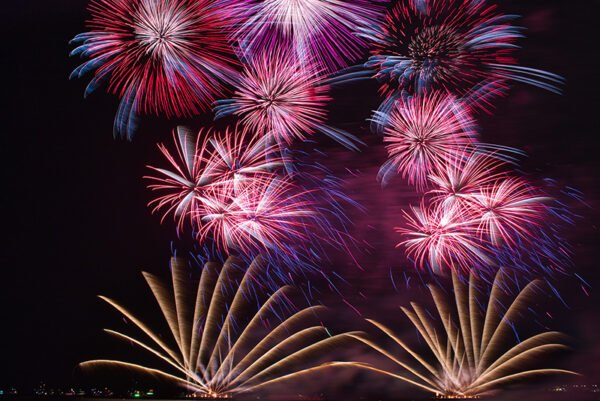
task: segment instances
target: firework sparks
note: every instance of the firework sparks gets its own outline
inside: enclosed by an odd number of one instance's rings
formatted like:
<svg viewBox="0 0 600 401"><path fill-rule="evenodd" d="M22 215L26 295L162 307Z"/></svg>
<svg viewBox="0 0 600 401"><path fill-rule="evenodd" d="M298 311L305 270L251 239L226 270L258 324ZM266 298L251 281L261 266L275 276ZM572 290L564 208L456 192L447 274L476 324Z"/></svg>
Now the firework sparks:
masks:
<svg viewBox="0 0 600 401"><path fill-rule="evenodd" d="M246 24L242 25L238 35L243 48L249 53L255 53L268 46L274 41L285 42L295 49L298 60L313 59L327 71L332 72L347 66L348 62L356 61L361 55L367 41L357 35L358 31L377 22L382 10L384 1L351 0L342 2L330 0L309 0L305 1L287 0L262 0L251 9L252 16Z"/></svg>
<svg viewBox="0 0 600 401"><path fill-rule="evenodd" d="M435 362L430 364L429 357L416 351L384 324L372 319L366 319L401 348L405 353L396 354L388 350L367 336L349 334L395 364L403 371L388 370L360 362L333 362L325 366L353 366L377 372L411 384L444 398L476 398L512 381L533 376L555 374L577 374L568 370L545 368L528 370L525 366L552 351L567 349L561 342L564 336L560 333L549 331L521 340L509 349L502 349L503 345L509 342L515 322L527 307L527 300L541 283L537 280L529 283L516 295L506 308L502 307L503 288L507 285L504 272L499 271L494 280L489 297L486 301L481 295L473 274L468 285L461 282L457 275L453 273L454 300L447 300L442 290L430 284L429 289L436 308L437 316L415 303L411 303L411 308L401 307L424 341ZM485 313L480 309L487 303Z"/></svg>
<svg viewBox="0 0 600 401"><path fill-rule="evenodd" d="M316 228L314 221L317 217L315 205L305 191L300 190L290 179L273 177L267 179L258 180L231 195L231 191L219 189L205 194L200 198L204 206L198 217L201 221L198 236L201 242L211 237L222 249L238 249L247 254L251 254L253 250L278 250L286 253L291 252L292 245L307 241L311 236L308 231Z"/></svg>
<svg viewBox="0 0 600 401"><path fill-rule="evenodd" d="M192 219L192 225L203 206L199 196L211 188L218 187L219 192L228 194L250 180L259 180L283 164L283 160L276 156L266 156L275 152L273 148L265 145L264 140L251 138L236 127L232 129L227 128L223 133L212 130L201 130L196 136L183 127L178 127L173 139L175 151L171 152L164 144L159 144L159 149L169 164L169 169L148 166L159 175L144 177L154 182L148 187L163 194L149 203L154 212L163 212L162 221L172 214L177 220L178 231L182 232L186 220Z"/></svg>
<svg viewBox="0 0 600 401"><path fill-rule="evenodd" d="M395 3L385 17L383 23L364 31L363 36L373 41L372 55L365 67L376 69L375 77L384 83L380 90L387 96L394 96L398 90L407 90L412 93L419 93L425 89L442 90L460 97L468 95L483 105L489 97L505 90L505 81L516 81L530 84L559 93L563 79L555 74L517 65L514 53L518 46L514 43L523 36L522 29L510 24L517 16L500 14L495 6L479 0L431 0L423 1L401 0Z"/></svg>
<svg viewBox="0 0 600 401"><path fill-rule="evenodd" d="M488 250L474 234L477 230L478 221L465 213L464 209L457 206L448 207L436 204L427 206L423 202L420 207L411 207L412 215L404 212L407 221L404 227L396 227L396 231L409 238L402 241L397 246L405 246L407 254L414 259L417 266L423 268L427 267L436 272L440 272L446 269L469 272L474 268L478 268L486 263L490 263L490 258Z"/></svg>
<svg viewBox="0 0 600 401"><path fill-rule="evenodd" d="M467 110L453 97L438 93L398 100L389 115L382 112L376 112L375 121L384 127L384 140L390 159L380 168L379 177L383 183L387 182L392 173L397 172L411 184L415 184L420 191L426 186L428 176L445 170L447 165L454 163L474 142L473 131L474 122Z"/></svg>
<svg viewBox="0 0 600 401"><path fill-rule="evenodd" d="M356 143L360 141L347 132L326 125L327 113L326 107L331 99L328 94L329 88L320 75L320 69L311 64L301 64L289 49L283 49L279 46L264 51L250 59L244 70L232 99L219 101L215 111L217 118L231 114L241 117L246 126L257 135L272 137L283 149L297 140L303 140L316 132L323 133L349 148L357 150Z"/></svg>
<svg viewBox="0 0 600 401"><path fill-rule="evenodd" d="M177 232L182 234L187 222L201 244L215 244L220 251L241 253L249 257L260 253L270 257L280 256L294 265L314 259L316 250L323 243L348 250L348 243L353 241L346 231L347 218L344 212L344 205L357 205L341 192L340 181L332 178L324 169L304 165L305 172L287 171L282 167L291 160L291 154L280 158L278 145L267 145L268 138L249 135L247 131L238 126L221 131L201 130L196 138L189 130L180 127L174 135L174 151L170 151L165 145L159 145L159 149L169 164L168 168L148 167L157 174L145 177L152 182L148 187L160 194L149 203L153 211L162 214L162 221L172 216L177 223Z"/></svg>
<svg viewBox="0 0 600 401"><path fill-rule="evenodd" d="M76 36L72 41L80 45L70 54L90 58L72 72L71 77L80 77L93 70L95 75L85 90L86 96L105 83L110 92L120 97L121 101L115 122L115 133L132 135L135 123L135 117L138 113L163 114L170 118L174 116L191 116L208 109L211 102L223 93L224 85L236 71L232 68L236 63L228 42L228 36L236 14L233 5L222 1L208 0L92 0L89 7L91 14L89 25L90 31Z"/></svg>
<svg viewBox="0 0 600 401"><path fill-rule="evenodd" d="M504 242L510 245L516 245L516 238L533 238L527 227L532 226L541 226L546 214L546 208L545 203L551 199L543 196L524 180L519 178L511 177L481 187L471 204L475 214L480 220L479 229L482 234L489 237L493 244L498 245Z"/></svg>
<svg viewBox="0 0 600 401"><path fill-rule="evenodd" d="M502 170L505 164L502 160L493 153L476 150L471 152L463 151L454 157L452 162L446 164L444 169L430 175L429 178L435 188L429 191L433 202L439 202L443 203L445 207L452 207L457 202L463 208L473 201L475 196L481 188L493 183L496 180L506 175Z"/></svg>
<svg viewBox="0 0 600 401"><path fill-rule="evenodd" d="M119 304L109 298L101 296L103 300L113 307L145 334L154 343L149 345L126 334L113 330L106 330L109 334L133 344L170 366L171 371L163 370L117 360L93 360L84 362L79 365L86 368L106 365L131 369L165 378L183 386L197 396L208 398L226 398L270 384L283 375L287 378L296 377L304 372L293 369L298 360L317 355L325 349L347 340L344 334L330 336L323 324L307 325L310 317L324 309L320 306L313 306L300 309L293 307L288 300L294 287L284 286L276 290L263 302L256 303L252 294L256 294L256 276L260 274L264 264L260 258L254 260L247 269L241 268L240 261L229 257L222 267L210 262L203 267L197 290L193 290L189 284L189 276L181 260L173 258L171 263L172 285L164 285L153 274L143 274L167 322L176 347L168 344L167 336L161 336Z"/></svg>

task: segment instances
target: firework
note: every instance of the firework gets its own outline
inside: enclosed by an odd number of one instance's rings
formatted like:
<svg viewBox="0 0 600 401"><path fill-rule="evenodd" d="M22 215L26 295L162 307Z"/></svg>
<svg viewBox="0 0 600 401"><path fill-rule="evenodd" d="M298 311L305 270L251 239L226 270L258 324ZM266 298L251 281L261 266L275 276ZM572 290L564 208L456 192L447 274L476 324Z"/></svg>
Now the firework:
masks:
<svg viewBox="0 0 600 401"><path fill-rule="evenodd" d="M442 170L430 175L429 179L435 187L428 192L432 197L432 202L439 202L443 203L445 207L453 207L454 203L458 203L460 207L465 207L475 200L475 194L479 194L480 189L485 186L491 184L498 179L506 175L502 170L505 164L503 160L494 153L486 152L476 150L470 152L466 151L458 153L451 163L447 163Z"/></svg>
<svg viewBox="0 0 600 401"><path fill-rule="evenodd" d="M510 177L482 187L474 197L474 202L471 203L475 214L480 220L479 229L483 235L489 237L493 244L497 245L504 242L510 245L516 245L515 237L533 239L529 226L541 226L546 214L546 208L545 203L550 200L522 179L514 177Z"/></svg>
<svg viewBox="0 0 600 401"><path fill-rule="evenodd" d="M248 128L257 135L268 136L283 148L289 146L296 140L303 140L316 132L324 133L345 146L356 150L357 139L348 133L325 124L327 117L326 107L331 100L328 94L329 88L319 73L320 69L312 64L300 64L291 51L278 46L264 51L250 59L244 70L232 99L219 101L215 111L217 118L231 114L239 116Z"/></svg>
<svg viewBox="0 0 600 401"><path fill-rule="evenodd" d="M406 90L412 93L419 93L426 88L445 91L460 97L468 96L483 98L477 101L484 103L488 97L504 91L506 81L516 81L531 84L555 92L560 92L559 87L563 81L561 77L547 72L517 65L514 53L518 46L514 43L523 36L522 29L510 24L517 16L501 14L495 6L479 0L428 0L424 1L398 0L384 18L383 23L365 30L363 35L373 42L372 55L365 66L375 70L375 77L383 83L381 90L386 96L392 96L399 90Z"/></svg>
<svg viewBox="0 0 600 401"><path fill-rule="evenodd" d="M186 220L191 220L193 226L195 218L203 206L199 196L211 188L211 193L218 191L227 195L225 198L232 196L234 189L239 189L250 180L258 180L283 164L283 160L275 155L266 157L275 150L265 144L264 140L251 138L237 127L220 132L209 129L200 131L197 135L192 134L189 130L183 127L178 127L173 139L175 151L171 152L163 143L158 148L169 164L169 169L148 166L159 175L145 177L153 182L149 188L162 194L149 203L154 212L163 212L162 221L170 215L178 220L178 232L182 231Z"/></svg>
<svg viewBox="0 0 600 401"><path fill-rule="evenodd" d="M318 0L299 1L293 0L261 0L250 11L253 16L241 28L238 34L242 47L250 54L258 52L276 41L285 43L295 49L295 56L300 60L313 59L327 71L332 72L347 66L348 62L356 61L361 55L367 41L357 35L358 31L376 22L383 9L383 1L352 0L348 1Z"/></svg>
<svg viewBox="0 0 600 401"><path fill-rule="evenodd" d="M89 7L91 14L88 32L77 35L73 40L79 46L70 54L90 58L72 72L71 77L80 77L93 70L95 75L85 90L86 96L102 85L107 85L108 91L120 97L121 101L115 122L115 132L132 135L137 113L162 114L171 117L191 116L208 109L211 102L218 96L222 96L224 84L235 72L232 67L236 63L228 42L228 35L235 20L237 5L217 0L92 0Z"/></svg>
<svg viewBox="0 0 600 401"><path fill-rule="evenodd" d="M403 227L396 227L396 231L409 238L399 243L397 247L404 246L409 257L411 257L420 268L429 268L436 272L440 272L446 269L469 272L482 266L486 263L491 263L489 251L476 235L478 220L466 213L464 209L456 205L450 207L438 204L428 205L423 202L420 207L411 207L412 214L404 212L407 224Z"/></svg>
<svg viewBox="0 0 600 401"><path fill-rule="evenodd" d="M256 181L231 195L230 191L221 188L208 192L201 196L203 206L198 217L200 221L198 236L201 242L211 237L222 249L238 249L247 254L252 254L253 250L277 250L285 253L292 252L290 248L311 238L308 231L316 229L313 222L317 217L316 206L307 195L307 191L303 191L288 178L272 177Z"/></svg>
<svg viewBox="0 0 600 401"><path fill-rule="evenodd" d="M384 127L384 141L390 158L382 167L379 172L379 177L385 184L392 173L397 172L411 184L415 184L420 191L426 186L428 176L445 170L448 164L452 164L467 149L474 143L473 130L474 123L469 113L454 97L437 92L430 94L398 100L389 115L380 111L375 113L375 121Z"/></svg>
<svg viewBox="0 0 600 401"><path fill-rule="evenodd" d="M325 366L354 366L380 373L411 384L444 398L476 398L515 380L541 375L556 374L577 374L567 370L546 368L529 370L527 366L552 351L567 349L562 343L564 335L553 331L544 332L525 339L519 339L517 344L506 350L505 345L509 343L517 320L527 309L527 302L541 283L537 280L530 282L504 308L502 300L506 283L505 274L500 270L494 279L490 294L487 300L480 293L474 276L472 275L468 286L460 281L457 275L453 274L454 299L448 300L441 289L430 285L429 289L438 314L432 313L415 303L411 303L412 308L400 307L426 344L434 362L425 354L416 351L385 325L375 320L366 319L402 349L403 353L394 354L367 336L360 334L349 334L394 363L401 371L388 370L360 362L333 362Z"/></svg>
<svg viewBox="0 0 600 401"><path fill-rule="evenodd" d="M93 360L80 363L84 367L92 367L100 365L123 367L162 377L182 385L198 396L206 398L226 398L270 384L283 374L287 377L296 376L293 363L310 356L315 356L324 349L346 340L343 334L331 336L322 325L307 325L309 318L325 308L318 305L298 309L288 301L294 287L288 286L280 287L264 301L254 298L258 290L256 281L264 266L263 261L258 257L245 269L236 258L228 258L222 267L213 262L208 263L203 267L198 287L194 290L189 284L189 275L182 260L173 257L171 264L172 284L167 286L151 273L143 274L167 322L175 347L169 344L167 335L156 332L115 301L103 296L99 297L113 307L145 334L154 343L149 345L126 334L113 330L105 330L110 334L136 346L169 365L171 371L158 369L118 360Z"/></svg>
<svg viewBox="0 0 600 401"><path fill-rule="evenodd" d="M170 217L175 218L178 234L183 233L187 224L202 245L212 244L225 253L235 252L251 257L259 253L295 266L313 260L319 247L326 243L348 251L348 243L353 241L346 231L347 218L344 211L346 205L357 205L341 192L341 182L332 177L322 166L312 166L295 154L292 164L292 153L280 158L278 145L267 145L267 137L256 137L237 126L223 131L201 130L196 137L188 130L180 127L174 135L174 151L169 150L165 145L159 145L159 149L169 164L168 168L149 167L156 174L144 177L152 182L148 187L160 194L149 203L153 212L162 213L161 222ZM286 171L283 165L302 165L302 171Z"/></svg>

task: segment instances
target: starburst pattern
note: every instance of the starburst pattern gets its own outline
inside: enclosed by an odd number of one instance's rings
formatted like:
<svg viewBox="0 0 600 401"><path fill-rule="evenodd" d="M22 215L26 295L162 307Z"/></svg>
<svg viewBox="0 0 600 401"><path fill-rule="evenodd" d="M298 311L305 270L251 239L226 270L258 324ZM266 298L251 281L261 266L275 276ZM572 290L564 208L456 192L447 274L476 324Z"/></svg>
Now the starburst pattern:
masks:
<svg viewBox="0 0 600 401"><path fill-rule="evenodd" d="M550 199L539 192L523 179L513 177L509 177L481 187L478 194L474 196L474 201L470 204L474 209L474 213L480 221L479 229L482 234L490 239L493 244L498 245L503 242L514 246L517 242L516 238L525 239L532 242L534 238L528 227L532 226L541 226L546 216L546 204Z"/></svg>
<svg viewBox="0 0 600 401"><path fill-rule="evenodd" d="M344 1L326 0L260 0L250 9L251 17L239 30L238 37L246 54L255 54L276 41L292 47L295 51L295 56L300 60L315 60L324 71L332 72L344 67L350 62L357 61L368 41L357 35L360 30L377 22L383 10L384 1L348 0Z"/></svg>
<svg viewBox="0 0 600 401"><path fill-rule="evenodd" d="M383 132L389 159L381 168L379 172L379 178L385 183L389 181L390 175L397 172L421 190L427 185L428 176L445 170L449 164L453 164L475 141L473 130L474 122L467 111L454 97L439 93L435 93L399 100L395 104L389 115L382 112L376 112L375 120L384 127Z"/></svg>
<svg viewBox="0 0 600 401"><path fill-rule="evenodd" d="M295 140L303 140L318 132L323 133L349 148L357 150L358 139L346 132L326 124L327 116L327 106L331 99L328 86L321 76L319 67L309 61L300 63L291 50L280 46L267 49L249 60L239 81L232 99L218 101L215 109L216 119L231 114L238 116L255 135L268 136L282 148L292 145Z"/></svg>
<svg viewBox="0 0 600 401"><path fill-rule="evenodd" d="M479 0L428 0L424 1L398 0L385 16L383 24L374 26L364 32L364 36L373 41L372 56L366 64L367 68L375 68L375 77L383 83L381 90L387 97L395 95L397 91L406 90L412 93L419 93L426 89L442 90L459 97L469 96L483 98L475 100L481 105L505 89L505 81L516 81L531 84L555 92L560 92L559 86L564 82L561 77L547 72L518 65L513 52L517 49L516 41L523 37L522 29L510 24L516 16L499 13L496 6Z"/></svg>
<svg viewBox="0 0 600 401"><path fill-rule="evenodd" d="M81 77L88 72L94 71L94 77L85 90L86 96L102 85L107 85L108 91L120 97L121 101L115 122L115 133L132 135L135 128L136 115L140 113L165 115L169 118L176 116L191 116L207 110L211 102L218 96L222 96L224 85L235 72L234 66L236 62L229 44L229 33L238 19L236 10L243 4L217 0L92 0L89 7L91 14L88 32L77 35L73 40L79 46L70 54L90 58L72 72L71 77Z"/></svg>
<svg viewBox="0 0 600 401"><path fill-rule="evenodd" d="M403 227L396 227L396 231L409 238L401 242L396 246L405 246L408 256L414 259L417 266L423 269L427 268L439 273L447 269L469 272L473 269L478 269L491 261L489 251L474 233L476 233L478 221L467 214L458 206L446 207L442 205L427 205L423 202L420 207L411 207L411 213L404 212L406 223Z"/></svg>

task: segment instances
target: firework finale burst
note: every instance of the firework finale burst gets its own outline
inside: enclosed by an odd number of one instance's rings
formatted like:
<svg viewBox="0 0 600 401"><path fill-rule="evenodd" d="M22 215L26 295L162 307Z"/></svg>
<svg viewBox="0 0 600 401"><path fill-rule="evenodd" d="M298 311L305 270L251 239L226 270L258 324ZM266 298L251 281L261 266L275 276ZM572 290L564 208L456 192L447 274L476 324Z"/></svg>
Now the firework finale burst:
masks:
<svg viewBox="0 0 600 401"><path fill-rule="evenodd" d="M495 277L487 298L473 274L466 285L456 274L452 274L453 293L448 297L444 290L432 285L427 286L436 309L431 313L413 301L410 307L400 307L426 345L427 353L419 352L385 324L373 319L366 320L400 348L400 354L389 350L371 335L357 334L348 334L395 364L395 370L389 370L361 362L335 362L322 365L328 368L335 366L356 367L376 372L410 384L443 398L477 398L513 381L539 375L577 375L569 370L550 368L528 369L528 365L548 353L568 349L564 344L565 336L555 331L547 331L524 339L514 335L516 323L524 318L529 300L542 283L536 280L527 283L512 299L505 303L505 287L513 285L500 270ZM519 343L507 348L506 343L514 342L514 336Z"/></svg>
<svg viewBox="0 0 600 401"><path fill-rule="evenodd" d="M161 377L186 388L190 397L229 398L332 367L354 367L409 384L443 398L477 398L520 379L549 374L573 375L569 369L529 369L529 364L550 352L565 349L563 335L552 331L523 338L517 323L533 310L527 303L541 284L566 305L554 283L557 273L576 276L564 230L576 221L568 200L582 200L579 193L518 167L525 153L512 147L508 134L504 145L484 143L489 125L481 111L492 113L497 96L508 96L511 83L524 83L559 94L565 81L559 75L520 65L517 55L524 29L513 24L518 19L488 0L89 0L87 31L74 37L72 55L84 59L70 77L92 76L84 96L102 88L119 98L113 133L130 138L138 130L150 131L143 141L173 130L170 140L158 140L158 161L151 158L144 179L151 195L147 208L176 235L171 248L170 283L164 284L153 274L143 273L166 322L167 333L156 331L111 298L100 297L145 335L145 340L112 329L106 332L154 356L161 366L106 359L85 361L81 367L115 366ZM387 262L395 291L394 274L417 278L436 308L430 311L415 302L401 309L409 320L405 325L419 334L419 347L376 319L346 319L370 327L366 332L330 329L313 323L333 296L362 317L361 303L371 302L383 314L387 305L379 274ZM191 265L177 256L189 245L190 240L200 277L194 276ZM140 116L168 120L155 131L139 121ZM292 294L295 287L309 306L298 307ZM350 301L336 285L341 281L354 293ZM337 349L334 359L324 352L342 344L351 351ZM379 298L375 303L369 294L376 285ZM357 353L372 359L338 357ZM365 84L365 93L357 93L358 80Z"/></svg>

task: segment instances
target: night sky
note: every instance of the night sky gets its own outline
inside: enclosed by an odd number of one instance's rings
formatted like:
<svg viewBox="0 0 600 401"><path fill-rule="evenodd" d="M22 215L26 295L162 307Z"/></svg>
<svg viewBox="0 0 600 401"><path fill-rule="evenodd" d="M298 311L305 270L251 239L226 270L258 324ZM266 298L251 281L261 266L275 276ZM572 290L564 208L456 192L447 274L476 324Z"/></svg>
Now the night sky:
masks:
<svg viewBox="0 0 600 401"><path fill-rule="evenodd" d="M0 346L0 386L30 387L41 380L60 386L83 381L76 364L90 358L128 357L131 347L114 348L115 342L102 333L102 327L123 328L119 316L95 297L104 293L143 313L158 313L139 271L144 270L166 277L172 241L178 244L172 224L161 224L145 205L152 198L142 178L147 172L145 165L161 163L155 143L170 140L170 131L178 122L146 117L133 141L112 138L112 123L119 100L100 91L83 100L85 80L69 81L68 76L79 60L69 59L69 39L84 30L86 0L24 0L7 2L1 7L4 93L2 147L3 233L0 279L0 322L2 342ZM501 1L502 11L523 15L520 24L528 28L518 56L522 64L561 74L567 81L563 97L528 86L515 84L507 97L499 101L493 115L479 116L482 140L525 150L529 156L520 163L524 173L536 179L550 178L583 192L586 204L572 203L573 211L581 217L564 233L573 246L573 269L593 286L587 297L575 279L559 280L558 286L568 306L548 300L553 318L546 321L548 326L571 335L573 350L554 364L584 373L581 383L600 383L600 289L598 225L600 221L599 100L598 14L600 2L592 0ZM409 294L398 294L391 287L388 272L408 270L393 227L399 223L400 210L413 198L399 177L391 189L381 189L375 174L385 155L378 138L369 132L367 119L378 100L374 83L361 83L335 91L331 123L361 136L370 146L359 153L348 152L326 139L317 137L319 148L331 155L329 167L347 181L348 194L366 206L366 212L350 211L356 222L352 233L372 246L359 256L364 272L333 251L331 267L349 281L340 290L352 304L376 317L405 302ZM382 381L358 374L360 392L376 394ZM345 307L324 287L320 300L338 308ZM338 313L351 328L354 314L345 310ZM209 121L208 117L179 122L198 126ZM326 389L334 392L336 374L332 374ZM354 392L347 382L338 384L345 391ZM343 374L338 380L347 380L352 375Z"/></svg>

